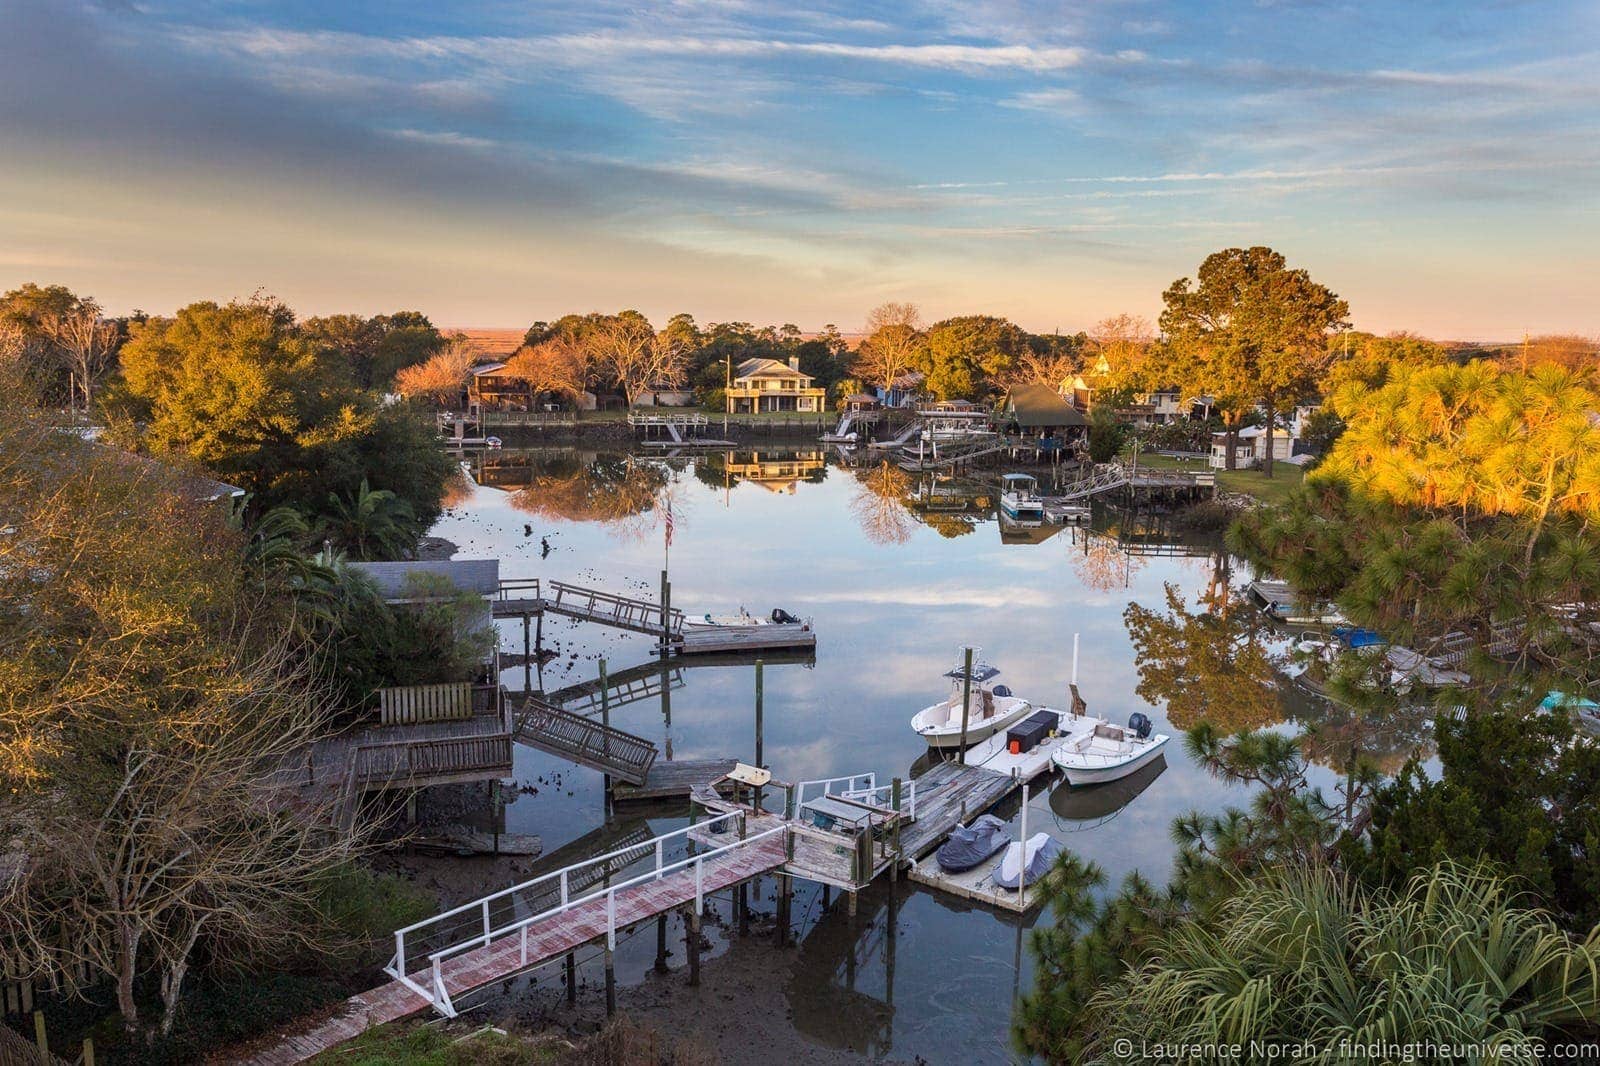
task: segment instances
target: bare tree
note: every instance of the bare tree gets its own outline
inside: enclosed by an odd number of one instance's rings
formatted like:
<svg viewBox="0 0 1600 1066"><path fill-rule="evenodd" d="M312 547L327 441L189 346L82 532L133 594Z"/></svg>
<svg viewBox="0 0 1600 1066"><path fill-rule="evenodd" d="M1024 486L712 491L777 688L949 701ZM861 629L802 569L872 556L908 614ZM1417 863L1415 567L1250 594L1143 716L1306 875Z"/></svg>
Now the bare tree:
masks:
<svg viewBox="0 0 1600 1066"><path fill-rule="evenodd" d="M1076 353L1057 350L1045 352L1026 352L1016 361L1004 384L1012 386L1039 384L1058 390L1080 368L1080 359Z"/></svg>
<svg viewBox="0 0 1600 1066"><path fill-rule="evenodd" d="M885 460L878 465L856 473L858 482L849 505L868 540L875 544L892 545L903 544L911 539L917 522L906 506L905 499L911 488L911 480L904 471Z"/></svg>
<svg viewBox="0 0 1600 1066"><path fill-rule="evenodd" d="M1153 388L1172 383L1144 380L1149 376L1148 357L1155 342L1155 333L1148 320L1140 316L1123 313L1101 321L1090 334L1094 362L1101 385L1116 388Z"/></svg>
<svg viewBox="0 0 1600 1066"><path fill-rule="evenodd" d="M45 315L39 326L55 347L83 398L85 412L90 410L94 387L109 365L116 349L119 333L116 323L103 320L100 307L93 299L84 298L70 311ZM75 401L69 399L69 408L75 407Z"/></svg>
<svg viewBox="0 0 1600 1066"><path fill-rule="evenodd" d="M922 342L920 313L914 304L890 302L880 305L869 312L865 326L866 336L860 345L853 372L864 381L881 386L886 396L893 386L912 369L914 360Z"/></svg>
<svg viewBox="0 0 1600 1066"><path fill-rule="evenodd" d="M596 362L614 376L623 392L626 403L631 407L638 396L652 387L660 386L675 387L682 383L686 375L688 351L679 337L666 333L657 334L646 318L634 312L625 312L602 320L587 338L587 345Z"/></svg>

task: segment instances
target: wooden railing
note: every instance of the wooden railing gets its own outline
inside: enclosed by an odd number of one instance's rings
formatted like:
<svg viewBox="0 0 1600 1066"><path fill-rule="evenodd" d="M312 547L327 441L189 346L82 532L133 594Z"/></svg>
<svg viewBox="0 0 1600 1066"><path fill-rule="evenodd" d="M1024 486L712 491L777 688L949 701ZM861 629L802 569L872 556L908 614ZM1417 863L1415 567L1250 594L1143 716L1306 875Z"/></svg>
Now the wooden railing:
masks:
<svg viewBox="0 0 1600 1066"><path fill-rule="evenodd" d="M515 737L519 741L612 775L635 785L642 785L658 753L652 742L627 732L608 727L589 718L554 706L535 697L527 697L515 727Z"/></svg>
<svg viewBox="0 0 1600 1066"><path fill-rule="evenodd" d="M554 612L613 624L649 633L660 633L662 609L660 604L567 584L563 582L552 581L547 584L551 594L545 600L545 608ZM682 610L672 609L668 611L668 630L674 634L681 633L684 617Z"/></svg>
<svg viewBox="0 0 1600 1066"><path fill-rule="evenodd" d="M470 682L383 688L378 690L380 721L382 725L416 724L425 722L463 720L472 717L474 711L473 688Z"/></svg>
<svg viewBox="0 0 1600 1066"><path fill-rule="evenodd" d="M425 783L441 777L509 771L513 763L511 734L504 732L471 737L392 741L360 745L350 751L336 816L342 826L352 826L363 795L367 790Z"/></svg>

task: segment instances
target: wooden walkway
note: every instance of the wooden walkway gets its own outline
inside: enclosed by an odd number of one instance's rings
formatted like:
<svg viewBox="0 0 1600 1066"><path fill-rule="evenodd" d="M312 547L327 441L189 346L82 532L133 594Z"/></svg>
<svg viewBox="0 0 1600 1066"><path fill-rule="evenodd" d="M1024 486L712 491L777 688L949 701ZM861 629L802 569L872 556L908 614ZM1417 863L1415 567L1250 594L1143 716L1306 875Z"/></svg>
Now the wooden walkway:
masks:
<svg viewBox="0 0 1600 1066"><path fill-rule="evenodd" d="M501 581L497 598L490 602L494 618L509 618L551 613L639 633L661 635L664 629L675 638L682 631L684 618L682 610L669 609L664 620L661 604L651 601L609 593L563 582L530 579Z"/></svg>
<svg viewBox="0 0 1600 1066"><path fill-rule="evenodd" d="M806 624L761 624L734 626L691 626L684 629L674 647L680 655L692 655L722 653L743 653L748 654L767 649L778 650L815 649L816 633Z"/></svg>
<svg viewBox="0 0 1600 1066"><path fill-rule="evenodd" d="M1018 787L1018 781L1009 775L980 767L964 765L951 761L938 764L916 780L916 818L902 831L901 846L904 856L916 860L936 848L955 827L992 808Z"/></svg>
<svg viewBox="0 0 1600 1066"><path fill-rule="evenodd" d="M650 768L643 783L638 785L622 784L615 787L614 803L646 802L689 797L732 771L739 761L732 758L691 760L654 763Z"/></svg>
<svg viewBox="0 0 1600 1066"><path fill-rule="evenodd" d="M657 755L657 747L649 740L553 705L530 694L507 694L507 699L516 709L513 736L517 742L554 754L636 785L642 785Z"/></svg>
<svg viewBox="0 0 1600 1066"><path fill-rule="evenodd" d="M1011 446L1003 438L985 437L975 441L952 441L935 449L929 448L918 454L908 447L902 451L902 457L897 464L900 468L909 472L924 472L950 469L977 459L1005 451Z"/></svg>

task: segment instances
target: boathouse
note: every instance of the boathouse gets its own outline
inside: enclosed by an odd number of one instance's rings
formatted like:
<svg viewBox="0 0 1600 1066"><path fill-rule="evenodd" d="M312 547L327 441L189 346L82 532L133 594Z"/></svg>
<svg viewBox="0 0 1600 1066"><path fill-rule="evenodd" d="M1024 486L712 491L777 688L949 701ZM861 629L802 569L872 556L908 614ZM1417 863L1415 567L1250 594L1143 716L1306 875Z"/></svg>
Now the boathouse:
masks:
<svg viewBox="0 0 1600 1066"><path fill-rule="evenodd" d="M1063 441L1074 439L1086 433L1088 422L1084 415L1050 386L1042 384L1031 384L1014 387L1005 399L1000 418L1001 424L1025 437L1037 439L1053 438Z"/></svg>

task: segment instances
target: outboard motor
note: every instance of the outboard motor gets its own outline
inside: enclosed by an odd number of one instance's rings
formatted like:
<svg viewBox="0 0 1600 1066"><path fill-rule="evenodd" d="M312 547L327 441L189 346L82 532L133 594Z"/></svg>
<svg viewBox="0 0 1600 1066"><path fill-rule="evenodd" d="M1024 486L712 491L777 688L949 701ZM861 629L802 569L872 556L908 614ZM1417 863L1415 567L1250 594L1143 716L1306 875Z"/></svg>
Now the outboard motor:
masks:
<svg viewBox="0 0 1600 1066"><path fill-rule="evenodd" d="M1001 684L993 686L992 693L997 697L1012 697L1012 692L1007 685Z"/></svg>
<svg viewBox="0 0 1600 1066"><path fill-rule="evenodd" d="M777 624L792 624L797 623L801 620L780 608L775 608L771 613L770 618L771 622Z"/></svg>
<svg viewBox="0 0 1600 1066"><path fill-rule="evenodd" d="M1128 721L1128 729L1140 739L1148 739L1152 731L1152 723L1149 717L1143 712L1133 712Z"/></svg>

